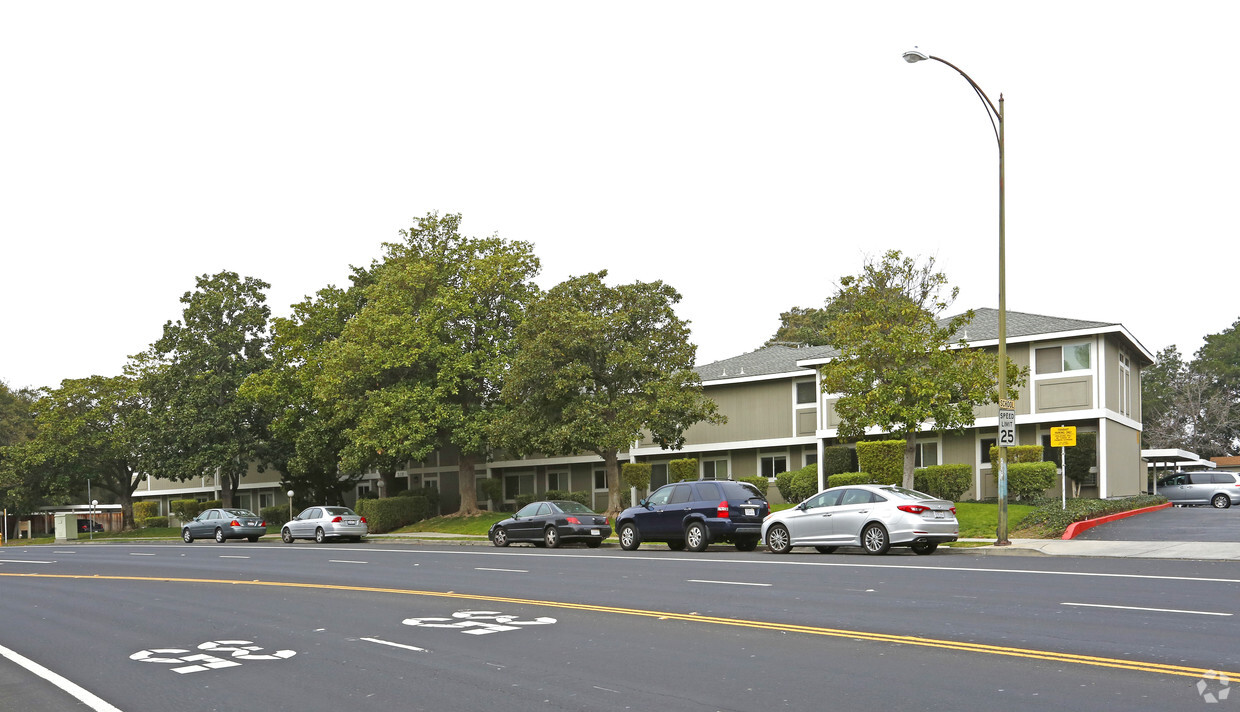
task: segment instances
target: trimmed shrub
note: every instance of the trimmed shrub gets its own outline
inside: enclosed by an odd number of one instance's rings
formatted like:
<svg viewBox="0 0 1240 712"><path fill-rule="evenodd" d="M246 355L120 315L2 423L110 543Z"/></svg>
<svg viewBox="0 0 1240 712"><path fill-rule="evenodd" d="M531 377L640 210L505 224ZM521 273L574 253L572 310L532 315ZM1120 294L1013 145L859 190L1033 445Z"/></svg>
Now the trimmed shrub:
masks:
<svg viewBox="0 0 1240 712"><path fill-rule="evenodd" d="M1043 461L1043 447L1039 445L1021 445L1017 446L1008 446L1007 451L1007 459L1009 466L1015 463L1037 463ZM989 454L993 473L998 471L998 446L991 446Z"/></svg>
<svg viewBox="0 0 1240 712"><path fill-rule="evenodd" d="M621 481L626 487L638 489L639 493L648 491L650 484L652 468L651 464L647 463L624 463L621 467Z"/></svg>
<svg viewBox="0 0 1240 712"><path fill-rule="evenodd" d="M841 473L830 476L827 483L828 488L847 485L862 484L880 484L874 476L864 472L858 472L854 473Z"/></svg>
<svg viewBox="0 0 1240 712"><path fill-rule="evenodd" d="M479 499L488 500L492 502L495 507L503 507L503 480L498 478L488 478L478 482Z"/></svg>
<svg viewBox="0 0 1240 712"><path fill-rule="evenodd" d="M946 464L926 467L915 470L914 479L914 489L927 493L940 498L955 501L959 499L970 486L972 482L972 467L964 464Z"/></svg>
<svg viewBox="0 0 1240 712"><path fill-rule="evenodd" d="M356 509L357 513L366 518L370 533L382 533L391 531L428 518L431 508L427 498L420 496L396 497L358 501Z"/></svg>
<svg viewBox="0 0 1240 712"><path fill-rule="evenodd" d="M739 481L748 483L752 485L766 498L770 484L770 480L768 478L760 476L739 477Z"/></svg>
<svg viewBox="0 0 1240 712"><path fill-rule="evenodd" d="M262 508L259 513L268 526L279 528L289 521L290 517L289 512L289 507L276 505L268 507Z"/></svg>
<svg viewBox="0 0 1240 712"><path fill-rule="evenodd" d="M167 516L149 516L151 517L146 517L141 520L143 528L167 528L169 525L169 521Z"/></svg>
<svg viewBox="0 0 1240 712"><path fill-rule="evenodd" d="M883 484L898 484L903 481L904 453L906 444L904 440L888 440L884 441L866 441L858 442L856 446L859 471L869 473L875 477L877 482Z"/></svg>
<svg viewBox="0 0 1240 712"><path fill-rule="evenodd" d="M1054 463L1050 462L1018 462L1009 464L1007 469L1009 494L1019 500L1040 497L1055 483L1056 471Z"/></svg>
<svg viewBox="0 0 1240 712"><path fill-rule="evenodd" d="M150 518L159 516L159 501L140 501L132 503L134 521L142 522Z"/></svg>
<svg viewBox="0 0 1240 712"><path fill-rule="evenodd" d="M189 499L182 499L170 501L170 510L182 523L187 522L193 519L206 508L206 503L201 503L195 500Z"/></svg>
<svg viewBox="0 0 1240 712"><path fill-rule="evenodd" d="M853 449L845 446L831 446L823 448L822 473L828 477L832 475L857 471L856 454Z"/></svg>
<svg viewBox="0 0 1240 712"><path fill-rule="evenodd" d="M698 480L698 462L696 458L681 458L683 459L671 460L668 464L668 471L669 483L692 480Z"/></svg>
<svg viewBox="0 0 1240 712"><path fill-rule="evenodd" d="M814 495L819 491L818 482L818 471L816 465L811 464L795 472L792 482L792 491L793 499L787 501L791 503L800 502Z"/></svg>
<svg viewBox="0 0 1240 712"><path fill-rule="evenodd" d="M797 471L786 471L776 475L776 486L782 498L785 502L792 503L798 501L793 498L793 480Z"/></svg>

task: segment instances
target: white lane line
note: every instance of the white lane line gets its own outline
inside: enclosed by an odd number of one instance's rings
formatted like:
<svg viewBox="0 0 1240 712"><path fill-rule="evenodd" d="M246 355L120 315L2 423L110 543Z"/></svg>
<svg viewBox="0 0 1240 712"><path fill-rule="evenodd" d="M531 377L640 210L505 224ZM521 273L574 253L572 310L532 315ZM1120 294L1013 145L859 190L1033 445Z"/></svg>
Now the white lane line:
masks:
<svg viewBox="0 0 1240 712"><path fill-rule="evenodd" d="M368 561L348 560L329 560L329 563L335 563L358 564L368 564Z"/></svg>
<svg viewBox="0 0 1240 712"><path fill-rule="evenodd" d="M765 587L770 587L774 584L766 583L754 583L712 580L705 580L691 579L687 582L729 585Z"/></svg>
<svg viewBox="0 0 1240 712"><path fill-rule="evenodd" d="M519 573L528 573L528 570L509 569L501 568L497 568L475 567L475 570L482 571L508 572Z"/></svg>
<svg viewBox="0 0 1240 712"><path fill-rule="evenodd" d="M122 712L114 706L60 675L3 646L0 646L0 655L18 664L27 670L48 681L74 697L89 708L98 712Z"/></svg>
<svg viewBox="0 0 1240 712"><path fill-rule="evenodd" d="M75 554L78 552L74 551L53 551L54 554Z"/></svg>
<svg viewBox="0 0 1240 712"><path fill-rule="evenodd" d="M145 553L129 552L129 555L134 556L154 556L157 554L151 553Z"/></svg>
<svg viewBox="0 0 1240 712"><path fill-rule="evenodd" d="M1202 611L1140 607L1113 605L1081 603L1069 602L1062 602L1061 605L1070 606L1116 609L1154 612L1177 613L1201 615L1221 616L1228 617L1234 615L1230 613Z"/></svg>
<svg viewBox="0 0 1240 712"><path fill-rule="evenodd" d="M250 556L240 555L220 555L219 559L220 558L241 559L247 559L251 558Z"/></svg>
<svg viewBox="0 0 1240 712"><path fill-rule="evenodd" d="M408 650L420 652L428 652L426 649L414 646L406 645L374 638L361 638L361 640Z"/></svg>
<svg viewBox="0 0 1240 712"><path fill-rule="evenodd" d="M51 564L58 563L54 561L32 560L0 560L0 563L8 563L31 564Z"/></svg>

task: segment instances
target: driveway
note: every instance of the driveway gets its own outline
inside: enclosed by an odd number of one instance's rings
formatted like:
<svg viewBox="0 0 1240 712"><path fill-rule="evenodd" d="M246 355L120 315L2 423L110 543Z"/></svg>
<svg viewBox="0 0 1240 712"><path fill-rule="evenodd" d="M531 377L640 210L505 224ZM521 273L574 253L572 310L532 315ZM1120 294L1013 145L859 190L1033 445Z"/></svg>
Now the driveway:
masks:
<svg viewBox="0 0 1240 712"><path fill-rule="evenodd" d="M1240 542L1240 506L1221 510L1206 506L1196 507L1171 507L1129 517L1094 527L1077 536L1075 540L1116 541L1141 541L1220 542Z"/></svg>

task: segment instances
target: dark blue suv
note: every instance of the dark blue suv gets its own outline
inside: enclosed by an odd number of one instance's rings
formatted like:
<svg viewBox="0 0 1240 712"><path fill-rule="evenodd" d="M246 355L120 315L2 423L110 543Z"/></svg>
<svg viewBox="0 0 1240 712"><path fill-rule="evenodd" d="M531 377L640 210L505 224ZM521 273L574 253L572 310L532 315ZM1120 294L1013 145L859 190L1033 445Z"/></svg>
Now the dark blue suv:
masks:
<svg viewBox="0 0 1240 712"><path fill-rule="evenodd" d="M740 551L753 551L760 541L762 523L769 510L768 501L751 485L738 481L718 480L714 481L681 482L665 485L635 506L621 512L616 521L616 530L622 549L630 551L635 550L644 542L664 542L673 550L703 551L710 543L731 542Z"/></svg>

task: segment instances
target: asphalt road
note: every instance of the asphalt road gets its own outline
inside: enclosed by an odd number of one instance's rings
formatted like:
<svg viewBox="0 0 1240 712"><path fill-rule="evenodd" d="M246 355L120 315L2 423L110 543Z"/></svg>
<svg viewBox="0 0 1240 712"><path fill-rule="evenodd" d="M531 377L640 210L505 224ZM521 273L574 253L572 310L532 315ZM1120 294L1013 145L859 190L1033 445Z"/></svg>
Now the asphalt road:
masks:
<svg viewBox="0 0 1240 712"><path fill-rule="evenodd" d="M1117 541L1174 541L1197 542L1240 542L1240 507L1221 509L1205 506L1195 507L1170 507L1117 520L1088 529L1077 536L1078 540Z"/></svg>
<svg viewBox="0 0 1240 712"><path fill-rule="evenodd" d="M1239 569L1222 563L942 555L870 557L856 554L637 551L471 547L382 543L324 546L201 542L193 544L118 544L0 549L0 704L3 709L83 709L73 697L13 662L17 654L70 680L116 710L331 710L345 708L420 710L739 710L806 709L1033 710L1083 708L1105 710L1200 709L1197 683L1211 669L1240 677ZM1206 692L1223 689L1209 679Z"/></svg>

